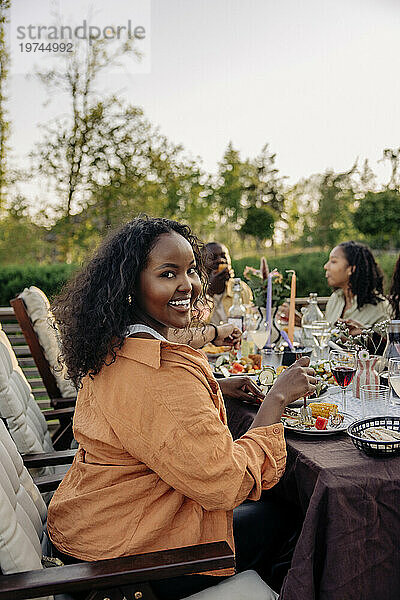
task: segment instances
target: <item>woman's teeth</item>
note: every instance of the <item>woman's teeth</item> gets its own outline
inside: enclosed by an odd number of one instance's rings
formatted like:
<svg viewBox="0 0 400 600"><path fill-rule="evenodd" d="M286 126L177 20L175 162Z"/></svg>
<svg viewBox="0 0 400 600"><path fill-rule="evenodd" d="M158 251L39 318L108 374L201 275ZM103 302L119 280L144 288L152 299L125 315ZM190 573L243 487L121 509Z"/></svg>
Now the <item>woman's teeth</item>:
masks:
<svg viewBox="0 0 400 600"><path fill-rule="evenodd" d="M169 305L170 304L174 306L181 306L189 308L190 304L190 299L187 299L185 300L169 301Z"/></svg>

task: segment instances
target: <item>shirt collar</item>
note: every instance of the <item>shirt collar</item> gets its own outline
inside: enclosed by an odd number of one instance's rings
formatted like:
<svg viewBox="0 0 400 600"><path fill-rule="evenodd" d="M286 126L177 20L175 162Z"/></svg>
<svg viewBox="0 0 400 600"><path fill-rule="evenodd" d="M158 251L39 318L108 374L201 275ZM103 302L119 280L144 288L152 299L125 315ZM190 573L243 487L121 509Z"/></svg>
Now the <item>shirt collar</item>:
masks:
<svg viewBox="0 0 400 600"><path fill-rule="evenodd" d="M343 301L345 301L345 297L344 292L341 288L338 288L334 293L338 296L336 297L343 299ZM358 296L354 295L352 301L352 306L356 305L357 303L357 297Z"/></svg>
<svg viewBox="0 0 400 600"><path fill-rule="evenodd" d="M159 369L161 364L161 353L163 348L169 348L175 351L174 358L177 362L187 362L188 359L196 363L208 363L206 356L203 352L192 348L186 344L182 344L166 341L162 341L154 339L140 338L134 338L128 337L125 341L121 349L116 350L116 354L151 367L155 369Z"/></svg>

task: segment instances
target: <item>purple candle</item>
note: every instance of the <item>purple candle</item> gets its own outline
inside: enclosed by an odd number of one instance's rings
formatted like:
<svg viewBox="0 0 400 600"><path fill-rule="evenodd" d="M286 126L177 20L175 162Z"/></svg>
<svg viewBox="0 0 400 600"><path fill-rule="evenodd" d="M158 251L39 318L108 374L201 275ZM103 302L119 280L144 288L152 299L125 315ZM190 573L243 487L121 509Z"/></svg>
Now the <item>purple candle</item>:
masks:
<svg viewBox="0 0 400 600"><path fill-rule="evenodd" d="M271 341L272 319L272 281L273 273L269 273L268 276L267 290L266 309L266 319L267 339L266 346L271 346Z"/></svg>
<svg viewBox="0 0 400 600"><path fill-rule="evenodd" d="M291 351L294 351L294 347L288 336L285 331L281 330L280 333L283 339L287 342L288 346Z"/></svg>

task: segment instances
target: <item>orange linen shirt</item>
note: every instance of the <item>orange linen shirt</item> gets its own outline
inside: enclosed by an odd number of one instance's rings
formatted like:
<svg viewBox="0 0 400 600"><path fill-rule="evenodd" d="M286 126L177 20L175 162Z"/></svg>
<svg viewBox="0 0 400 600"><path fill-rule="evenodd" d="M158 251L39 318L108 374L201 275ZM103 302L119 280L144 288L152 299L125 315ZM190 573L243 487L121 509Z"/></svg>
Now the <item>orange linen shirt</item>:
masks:
<svg viewBox="0 0 400 600"><path fill-rule="evenodd" d="M226 412L219 386L203 353L188 346L149 339L127 338L113 365L103 367L93 380L86 376L78 396L74 420L74 435L79 444L79 449L70 468L53 497L48 510L48 528L51 539L57 548L65 553L84 560L105 559L208 542L226 540L233 549L232 510L246 499L258 500L262 490L270 488L279 480L285 468L286 450L282 424L253 429L234 442L226 424ZM228 569L217 574L231 574L233 570Z"/></svg>

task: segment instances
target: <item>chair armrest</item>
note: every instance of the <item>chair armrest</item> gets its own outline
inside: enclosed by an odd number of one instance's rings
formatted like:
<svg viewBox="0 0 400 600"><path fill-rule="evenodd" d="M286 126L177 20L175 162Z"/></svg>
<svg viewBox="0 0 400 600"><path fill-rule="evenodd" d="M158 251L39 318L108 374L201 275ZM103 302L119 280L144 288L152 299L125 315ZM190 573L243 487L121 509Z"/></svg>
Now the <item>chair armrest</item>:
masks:
<svg viewBox="0 0 400 600"><path fill-rule="evenodd" d="M55 474L51 475L46 475L32 478L39 491L42 493L56 490L61 482L65 474Z"/></svg>
<svg viewBox="0 0 400 600"><path fill-rule="evenodd" d="M70 397L66 398L62 397L56 398L52 398L50 399L51 403L54 407L71 406L75 406L77 397L75 395L74 397Z"/></svg>
<svg viewBox="0 0 400 600"><path fill-rule="evenodd" d="M47 569L24 572L0 577L0 600L22 600L60 593L71 593L91 589L101 589L124 586L129 584L221 569L234 566L234 554L226 541L200 545L113 559L75 564Z"/></svg>
<svg viewBox="0 0 400 600"><path fill-rule="evenodd" d="M42 413L47 421L49 420L58 419L61 417L65 417L69 416L72 418L74 414L74 410L75 410L73 406L69 406L69 407L62 408L49 410L44 410L43 413Z"/></svg>
<svg viewBox="0 0 400 600"><path fill-rule="evenodd" d="M26 454L22 456L24 464L27 468L31 468L38 467L54 465L70 464L72 462L77 450L73 449L74 450L66 450L54 452L44 453L38 453Z"/></svg>

